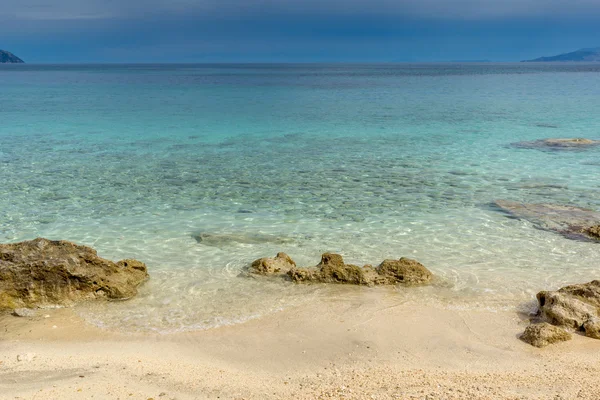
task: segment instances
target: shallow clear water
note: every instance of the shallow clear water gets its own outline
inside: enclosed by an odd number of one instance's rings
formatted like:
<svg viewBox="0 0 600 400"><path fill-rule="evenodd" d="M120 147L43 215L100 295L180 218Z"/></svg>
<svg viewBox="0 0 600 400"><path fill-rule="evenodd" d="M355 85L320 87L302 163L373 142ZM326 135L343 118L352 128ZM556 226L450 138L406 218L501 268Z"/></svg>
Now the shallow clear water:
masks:
<svg viewBox="0 0 600 400"><path fill-rule="evenodd" d="M529 222L507 218L489 204L497 199L568 204L600 209L600 147L579 151L543 151L510 147L512 142L550 137L586 137L600 140L600 65L453 64L445 65L286 65L0 66L0 241L20 241L38 236L75 241L95 247L102 256L113 259L133 257L147 262L152 278L136 299L124 303L87 305L77 309L89 321L104 326L164 332L204 328L240 322L321 297L356 290L389 290L401 301L435 302L448 307L502 309L528 306L537 290L600 277L597 268L600 245L571 241L553 233L537 230ZM416 257L441 278L434 287L413 289L334 288L327 286L304 286L239 276L246 264L256 258L272 255L285 250L300 264L315 265L323 251L338 251L351 262L376 264L385 258ZM277 242L200 244L191 236L200 232L249 236L269 234L282 239Z"/></svg>

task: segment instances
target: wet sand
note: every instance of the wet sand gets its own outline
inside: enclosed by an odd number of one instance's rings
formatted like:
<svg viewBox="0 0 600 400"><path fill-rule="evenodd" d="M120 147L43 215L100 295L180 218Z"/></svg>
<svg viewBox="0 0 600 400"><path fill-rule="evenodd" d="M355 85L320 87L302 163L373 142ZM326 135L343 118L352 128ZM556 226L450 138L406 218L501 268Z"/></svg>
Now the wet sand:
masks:
<svg viewBox="0 0 600 400"><path fill-rule="evenodd" d="M537 350L517 338L527 324L527 316L513 312L471 311L454 310L410 302L398 303L397 298L375 290L349 292L242 324L201 331L167 335L125 334L99 329L83 321L70 309L44 310L34 319L0 316L0 398L8 399L380 399L600 399L600 364L598 360L600 341L576 335L572 341Z"/></svg>

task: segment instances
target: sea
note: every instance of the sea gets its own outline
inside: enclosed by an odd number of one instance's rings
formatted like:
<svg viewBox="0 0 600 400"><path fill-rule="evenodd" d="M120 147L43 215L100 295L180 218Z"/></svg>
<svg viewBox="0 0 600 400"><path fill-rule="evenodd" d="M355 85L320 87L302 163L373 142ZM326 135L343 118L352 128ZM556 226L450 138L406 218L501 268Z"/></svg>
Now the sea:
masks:
<svg viewBox="0 0 600 400"><path fill-rule="evenodd" d="M536 292L599 278L600 244L573 240L538 228L529 221L508 217L493 204L495 200L571 205L600 210L600 147L564 151L514 147L512 143L546 138L581 137L600 140L600 64L535 64L453 63L449 64L253 64L115 65L0 65L0 242L15 242L40 237L67 240L94 247L102 257L111 259L136 258L146 263L151 277L131 301L83 304L74 310L92 325L129 332L168 333L206 329L241 323L314 302L377 295L402 303L432 305L451 309L524 312L535 307ZM378 265L383 259L407 257L420 261L437 276L433 285L425 287L349 287L337 285L298 285L284 280L251 277L245 272L250 261L285 251L301 266L317 265L323 252L340 252L348 263Z"/></svg>

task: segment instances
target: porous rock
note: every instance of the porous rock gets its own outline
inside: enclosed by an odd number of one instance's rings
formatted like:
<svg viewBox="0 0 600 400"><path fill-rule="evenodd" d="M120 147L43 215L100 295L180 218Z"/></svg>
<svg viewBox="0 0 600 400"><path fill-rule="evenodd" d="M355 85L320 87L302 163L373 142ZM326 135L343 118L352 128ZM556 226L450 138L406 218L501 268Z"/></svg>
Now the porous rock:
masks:
<svg viewBox="0 0 600 400"><path fill-rule="evenodd" d="M148 278L146 265L140 261L129 259L114 262L99 257L94 249L66 241L54 241L42 238L10 244L0 244L0 310L5 309L30 308L41 306L71 305L79 301L95 299L127 299L137 294L137 287Z"/></svg>
<svg viewBox="0 0 600 400"><path fill-rule="evenodd" d="M377 271L379 274L385 276L398 283L401 283L407 285L421 285L429 283L433 276L427 268L417 261L403 257L398 260L385 260L378 266Z"/></svg>
<svg viewBox="0 0 600 400"><path fill-rule="evenodd" d="M545 319L550 323L554 325L568 327L574 329L580 329L586 321L595 315L596 311L595 307L565 293L558 291L542 291L537 294L539 309Z"/></svg>
<svg viewBox="0 0 600 400"><path fill-rule="evenodd" d="M274 258L262 258L253 262L249 269L251 273L262 275L275 275L285 273L293 281L298 283L303 282L336 283L372 286L390 284L419 285L429 283L433 276L430 271L417 261L404 258L397 260L385 260L375 269L371 265L359 266L345 263L341 255L333 253L324 253L318 266L303 268L297 267L294 261L285 253L280 253Z"/></svg>
<svg viewBox="0 0 600 400"><path fill-rule="evenodd" d="M583 324L583 329L585 333L586 336L597 339L600 339L600 318L596 317L593 317L589 319Z"/></svg>
<svg viewBox="0 0 600 400"><path fill-rule="evenodd" d="M376 284L377 274L371 266L360 267L355 265L345 263L341 255L333 253L324 253L321 258L321 262L316 267L308 268L295 268L290 271L289 275L294 282L307 282L338 283L361 285L371 285Z"/></svg>
<svg viewBox="0 0 600 400"><path fill-rule="evenodd" d="M281 252L274 257L267 257L258 259L253 262L250 267L251 272L261 275L287 274L289 270L295 267L296 263L292 260L290 256L285 253Z"/></svg>
<svg viewBox="0 0 600 400"><path fill-rule="evenodd" d="M587 235L589 237L594 238L600 240L600 225L596 225L585 228L584 227L583 233Z"/></svg>
<svg viewBox="0 0 600 400"><path fill-rule="evenodd" d="M600 339L600 281L596 280L588 283L572 285L566 286L556 291L542 291L537 294L539 309L538 314L540 319L552 325L571 330L584 332L586 336L593 338Z"/></svg>
<svg viewBox="0 0 600 400"><path fill-rule="evenodd" d="M595 280L588 283L583 284L579 284L569 285L562 288L557 291L560 293L571 296L592 305L597 308L600 308L600 280Z"/></svg>
<svg viewBox="0 0 600 400"><path fill-rule="evenodd" d="M570 340L572 339L572 335L564 329L550 324L546 322L531 324L526 328L524 333L520 337L521 340L534 346L539 348L559 342Z"/></svg>

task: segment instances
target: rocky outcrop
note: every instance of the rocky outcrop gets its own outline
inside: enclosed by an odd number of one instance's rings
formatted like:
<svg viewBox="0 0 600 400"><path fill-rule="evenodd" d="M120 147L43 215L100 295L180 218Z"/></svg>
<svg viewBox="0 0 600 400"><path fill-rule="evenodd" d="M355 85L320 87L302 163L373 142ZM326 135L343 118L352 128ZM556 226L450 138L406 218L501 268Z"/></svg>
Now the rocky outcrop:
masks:
<svg viewBox="0 0 600 400"><path fill-rule="evenodd" d="M304 282L335 283L361 285L387 285L400 284L411 286L428 284L432 279L433 275L426 267L414 260L403 258L399 260L385 260L375 269L371 265L359 266L345 263L341 255L333 253L324 253L321 258L321 262L316 267L301 268L297 267L294 261L285 253L280 253L274 258L262 258L253 262L250 267L250 272L261 275L287 275L288 278L297 283Z"/></svg>
<svg viewBox="0 0 600 400"><path fill-rule="evenodd" d="M512 143L511 146L519 148L529 149L552 150L579 150L594 146L600 145L600 140L594 140L583 138L548 138L532 141L525 141Z"/></svg>
<svg viewBox="0 0 600 400"><path fill-rule="evenodd" d="M377 271L380 275L387 277L396 283L401 283L407 285L421 285L429 283L433 276L431 272L420 263L414 260L406 258L402 258L398 260L385 260L378 266Z"/></svg>
<svg viewBox="0 0 600 400"><path fill-rule="evenodd" d="M0 50L0 64L11 63L21 64L25 62L24 61L18 57L8 51Z"/></svg>
<svg viewBox="0 0 600 400"><path fill-rule="evenodd" d="M324 253L321 258L321 262L316 267L304 268L293 268L288 274L293 282L311 282L334 283L339 283L359 285L369 285L380 284L377 272L369 265L362 267L344 263L342 256L338 254L330 253Z"/></svg>
<svg viewBox="0 0 600 400"><path fill-rule="evenodd" d="M0 310L5 309L30 308L41 306L70 305L79 301L95 299L127 299L137 294L137 287L149 277L145 264L136 260L123 260L116 263L99 257L94 249L65 241L55 241L39 238L34 240L17 243L0 245Z"/></svg>
<svg viewBox="0 0 600 400"><path fill-rule="evenodd" d="M587 336L593 338L600 339L600 281L596 280L585 284L570 285L562 288L557 291L543 291L538 293L537 297L539 308L535 322L543 321L556 326L566 329L583 332Z"/></svg>
<svg viewBox="0 0 600 400"><path fill-rule="evenodd" d="M285 253L281 252L276 255L277 256L272 258L268 257L255 260L250 267L250 271L256 274L263 275L286 275L292 268L296 267L296 263Z"/></svg>
<svg viewBox="0 0 600 400"><path fill-rule="evenodd" d="M596 308L591 305L565 293L563 293L559 290L554 292L543 291L537 294L539 306L539 311L543 319L554 325L561 326L578 330L582 328L584 323L596 313Z"/></svg>
<svg viewBox="0 0 600 400"><path fill-rule="evenodd" d="M552 344L573 339L572 335L564 329L558 327L545 322L539 323L529 325L520 337L520 339L536 347L540 348Z"/></svg>
<svg viewBox="0 0 600 400"><path fill-rule="evenodd" d="M571 206L548 204L522 203L505 200L497 200L494 204L503 211L513 217L527 220L533 223L537 228L558 233L570 239L596 241L600 241L600 212L589 209Z"/></svg>

